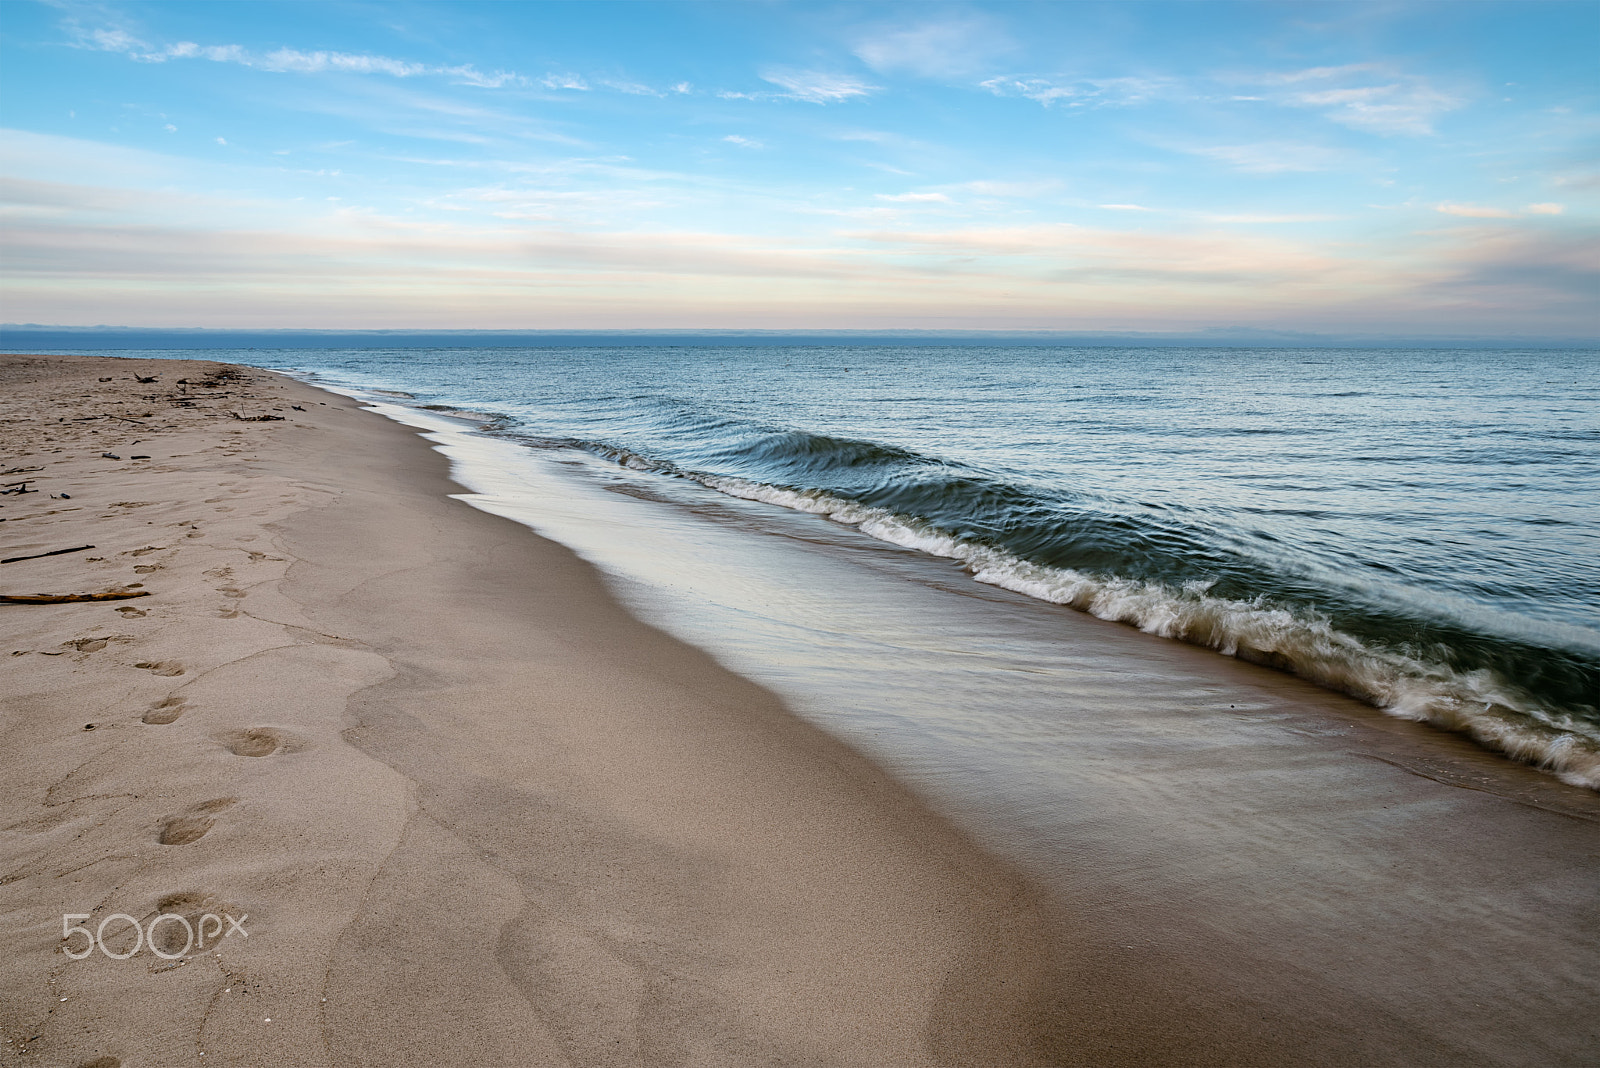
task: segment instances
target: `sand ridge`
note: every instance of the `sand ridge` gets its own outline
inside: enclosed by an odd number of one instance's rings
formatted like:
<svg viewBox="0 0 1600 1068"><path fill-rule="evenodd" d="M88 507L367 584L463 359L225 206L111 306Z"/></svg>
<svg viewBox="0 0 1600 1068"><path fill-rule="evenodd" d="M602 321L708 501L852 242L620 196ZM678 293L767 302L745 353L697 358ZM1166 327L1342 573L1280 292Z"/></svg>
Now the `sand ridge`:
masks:
<svg viewBox="0 0 1600 1068"><path fill-rule="evenodd" d="M31 492L0 497L0 556L35 556L0 568L0 593L147 592L123 601L1 606L0 897L8 951L0 956L0 1027L7 1055L41 1064L212 1064L1004 1064L1048 1061L1050 946L1032 888L944 825L879 768L788 714L771 695L622 612L594 571L564 549L453 500L444 462L413 434L324 392L263 371L203 362L0 356L6 482L29 478ZM89 929L120 912L147 928L159 916L248 918L188 954L69 959L61 916L87 913ZM134 932L121 919L104 928L111 953L131 948ZM157 925L166 954L182 947L181 924Z"/></svg>

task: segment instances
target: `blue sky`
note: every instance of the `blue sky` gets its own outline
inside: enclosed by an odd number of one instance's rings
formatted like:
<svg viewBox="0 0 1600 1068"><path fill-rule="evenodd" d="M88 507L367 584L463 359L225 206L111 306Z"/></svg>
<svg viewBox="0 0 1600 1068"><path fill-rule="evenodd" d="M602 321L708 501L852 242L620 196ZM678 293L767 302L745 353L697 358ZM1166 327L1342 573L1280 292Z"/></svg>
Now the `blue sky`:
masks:
<svg viewBox="0 0 1600 1068"><path fill-rule="evenodd" d="M1600 3L1008 3L1004 4L562 3L2 3L0 21L0 174L4 174L3 319L10 322L224 327L570 329L699 328L845 329L1282 330L1543 337L1599 334L1596 225L1600 196Z"/></svg>

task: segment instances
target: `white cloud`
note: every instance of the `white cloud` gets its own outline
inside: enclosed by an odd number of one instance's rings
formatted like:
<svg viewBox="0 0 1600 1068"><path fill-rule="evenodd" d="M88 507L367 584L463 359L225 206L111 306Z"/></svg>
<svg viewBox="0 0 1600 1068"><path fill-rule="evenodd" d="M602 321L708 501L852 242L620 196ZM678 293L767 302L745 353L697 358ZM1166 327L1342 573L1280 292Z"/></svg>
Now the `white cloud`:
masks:
<svg viewBox="0 0 1600 1068"><path fill-rule="evenodd" d="M787 91L784 95L792 99L821 104L836 103L872 93L879 88L849 75L830 74L822 72L774 68L761 73L763 79Z"/></svg>
<svg viewBox="0 0 1600 1068"><path fill-rule="evenodd" d="M1444 214L1473 218L1513 218L1517 217L1516 213L1505 209L1489 206L1454 203L1442 203L1435 206L1435 210Z"/></svg>
<svg viewBox="0 0 1600 1068"><path fill-rule="evenodd" d="M1059 180L1047 180L1017 181L975 180L957 184L953 188L986 197L1015 198L1035 197L1059 190L1063 186Z"/></svg>
<svg viewBox="0 0 1600 1068"><path fill-rule="evenodd" d="M870 67L881 72L902 70L925 77L953 77L981 69L997 56L1014 50L1015 45L995 19L974 14L941 21L928 21L911 26L878 30L859 40L854 49L855 54Z"/></svg>
<svg viewBox="0 0 1600 1068"><path fill-rule="evenodd" d="M927 193L909 193L891 195L887 194L876 194L877 199L890 202L905 203L929 203L952 204L951 198L944 194L935 192Z"/></svg>
<svg viewBox="0 0 1600 1068"><path fill-rule="evenodd" d="M998 96L1018 96L1035 101L1047 107L1065 101L1069 107L1101 106L1126 106L1172 93L1175 84L1166 80L1134 77L1067 80L1034 76L1002 76L985 80L978 85Z"/></svg>
<svg viewBox="0 0 1600 1068"><path fill-rule="evenodd" d="M980 83L981 87L998 96L1021 96L1048 106L1058 101L1084 97L1090 94L1078 86L1056 85L1045 79L1037 78L1017 78L1008 76L992 78Z"/></svg>
<svg viewBox="0 0 1600 1068"><path fill-rule="evenodd" d="M1328 119L1347 126L1387 135L1425 135L1433 133L1433 122L1441 115L1462 106L1463 100L1438 88L1425 78L1390 71L1376 64L1351 64L1342 66L1309 68L1304 70L1245 76L1244 80L1284 90L1272 98L1285 105L1321 110Z"/></svg>
<svg viewBox="0 0 1600 1068"><path fill-rule="evenodd" d="M271 71L309 73L333 71L370 74L375 73L401 77L410 77L429 72L430 68L423 64L411 63L383 56L320 51L304 52L288 48L280 48L256 60L245 58L236 61Z"/></svg>
<svg viewBox="0 0 1600 1068"><path fill-rule="evenodd" d="M1493 206L1447 202L1435 205L1435 210L1441 213L1456 216L1472 218L1499 219L1521 218L1530 215L1559 215L1564 213L1565 206L1558 203L1538 203L1525 205L1520 212Z"/></svg>
<svg viewBox="0 0 1600 1068"><path fill-rule="evenodd" d="M228 143L226 139L220 136L215 138L215 142L219 145L226 146Z"/></svg>
<svg viewBox="0 0 1600 1068"><path fill-rule="evenodd" d="M1343 217L1324 214L1250 214L1204 214L1199 217L1208 222L1242 224L1273 224L1335 221Z"/></svg>
<svg viewBox="0 0 1600 1068"><path fill-rule="evenodd" d="M173 124L169 123L164 125L164 129L169 132L177 132L177 127Z"/></svg>
<svg viewBox="0 0 1600 1068"><path fill-rule="evenodd" d="M1151 212L1155 210L1151 208L1135 204L1102 204L1097 206L1103 210L1142 212Z"/></svg>
<svg viewBox="0 0 1600 1068"><path fill-rule="evenodd" d="M253 54L238 44L204 45L186 40L154 49L129 31L119 28L86 30L70 19L66 25L78 47L121 53L138 62L163 63L170 60L201 59L279 73L345 73L386 75L393 77L442 76L462 84L485 88L500 88L510 85L527 85L530 81L521 75L503 71L484 73L471 65L439 66L407 61L380 55L326 51L304 51L285 47L263 54ZM588 88L578 79L551 84L556 75L549 75L540 83L552 88Z"/></svg>
<svg viewBox="0 0 1600 1068"><path fill-rule="evenodd" d="M1218 160L1241 172L1263 174L1293 172L1312 172L1330 169L1343 162L1345 157L1338 151L1315 145L1291 142L1265 142L1252 144L1187 147L1178 150Z"/></svg>
<svg viewBox="0 0 1600 1068"><path fill-rule="evenodd" d="M747 138L737 135L726 135L722 140L745 148L758 149L765 147L762 141Z"/></svg>
<svg viewBox="0 0 1600 1068"><path fill-rule="evenodd" d="M590 87L580 76L573 74L567 74L549 73L539 80L539 84L548 89L562 89L580 91L587 91Z"/></svg>
<svg viewBox="0 0 1600 1068"><path fill-rule="evenodd" d="M666 95L651 87L641 83L613 80L608 79L601 82L606 87L625 94L632 95L660 97Z"/></svg>

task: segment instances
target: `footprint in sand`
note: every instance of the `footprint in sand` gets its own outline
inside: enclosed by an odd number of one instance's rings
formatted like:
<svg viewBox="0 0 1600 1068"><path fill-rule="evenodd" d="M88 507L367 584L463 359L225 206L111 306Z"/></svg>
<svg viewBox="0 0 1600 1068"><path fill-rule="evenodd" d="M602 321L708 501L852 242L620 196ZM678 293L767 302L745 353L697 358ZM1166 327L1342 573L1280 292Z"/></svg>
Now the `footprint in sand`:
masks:
<svg viewBox="0 0 1600 1068"><path fill-rule="evenodd" d="M115 610L125 617L131 618L142 617L148 614L146 610L129 606L121 606Z"/></svg>
<svg viewBox="0 0 1600 1068"><path fill-rule="evenodd" d="M118 1057L106 1055L81 1062L76 1068L121 1068L122 1062Z"/></svg>
<svg viewBox="0 0 1600 1068"><path fill-rule="evenodd" d="M203 914L219 915L230 910L238 911L232 904L203 891L191 890L165 894L158 900L156 909L145 917L145 929L152 930L149 921L167 914L180 916L189 922L189 930L176 923L157 923L151 936L157 946L170 955L184 950L186 940L192 942L192 933L197 933ZM217 938L217 931L207 931L208 938Z"/></svg>
<svg viewBox="0 0 1600 1068"><path fill-rule="evenodd" d="M142 721L146 724L159 725L169 724L179 718L186 709L186 698L170 696L151 706L142 717Z"/></svg>
<svg viewBox="0 0 1600 1068"><path fill-rule="evenodd" d="M157 840L159 844L171 846L190 844L205 836L214 824L213 815L235 803L237 798L226 797L209 800L193 806L184 813L167 818L162 824Z"/></svg>
<svg viewBox="0 0 1600 1068"><path fill-rule="evenodd" d="M224 596L232 598L242 598L246 596L246 592L235 587L226 586L218 588L218 592L222 593Z"/></svg>
<svg viewBox="0 0 1600 1068"><path fill-rule="evenodd" d="M152 662L140 662L133 664L137 668L147 670L158 676L179 676L184 674L184 667L180 661L172 660L164 660Z"/></svg>
<svg viewBox="0 0 1600 1068"><path fill-rule="evenodd" d="M271 728L257 727L234 732L224 736L225 743L231 752L238 756L249 757L266 757L278 752L286 747L288 739L283 732Z"/></svg>

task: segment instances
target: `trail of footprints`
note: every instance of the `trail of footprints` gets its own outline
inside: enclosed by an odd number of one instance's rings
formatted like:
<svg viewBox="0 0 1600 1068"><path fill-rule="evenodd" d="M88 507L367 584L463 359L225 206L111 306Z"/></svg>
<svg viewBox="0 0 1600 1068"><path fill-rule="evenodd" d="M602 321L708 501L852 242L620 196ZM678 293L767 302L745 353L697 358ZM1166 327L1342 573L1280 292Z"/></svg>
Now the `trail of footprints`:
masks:
<svg viewBox="0 0 1600 1068"><path fill-rule="evenodd" d="M224 796L205 800L162 818L156 829L156 842L165 847L181 847L200 841L213 829L219 815L237 803L238 797ZM306 744L291 733L277 728L258 726L212 735L229 753L241 758L258 759L301 750ZM219 913L229 907L208 894L196 891L171 892L158 900L153 915L172 913L186 917L193 928L203 912ZM187 698L174 693L150 704L139 719L143 724L155 726L171 725L191 709ZM174 659L136 662L133 666L159 677L178 678L186 673L184 662ZM217 592L236 602L248 594L233 583L233 568L223 567L205 574L224 583L216 587ZM183 928L175 924L162 925L163 948L172 953L183 950ZM80 653L97 652L107 645L105 638L91 637L65 643ZM120 1068L122 1061L114 1056L101 1056L80 1063L77 1068ZM125 620L147 616L147 609L124 605L115 609ZM161 569L160 563L135 565L134 573L145 574ZM281 559L267 554L248 551L251 562ZM225 605L219 613L227 618L239 615L237 609ZM153 546L132 552L138 557L161 549ZM125 636L113 636L111 640L126 640ZM245 492L240 488L232 488L231 493ZM222 506L219 513L233 510ZM200 536L191 530L189 537Z"/></svg>

